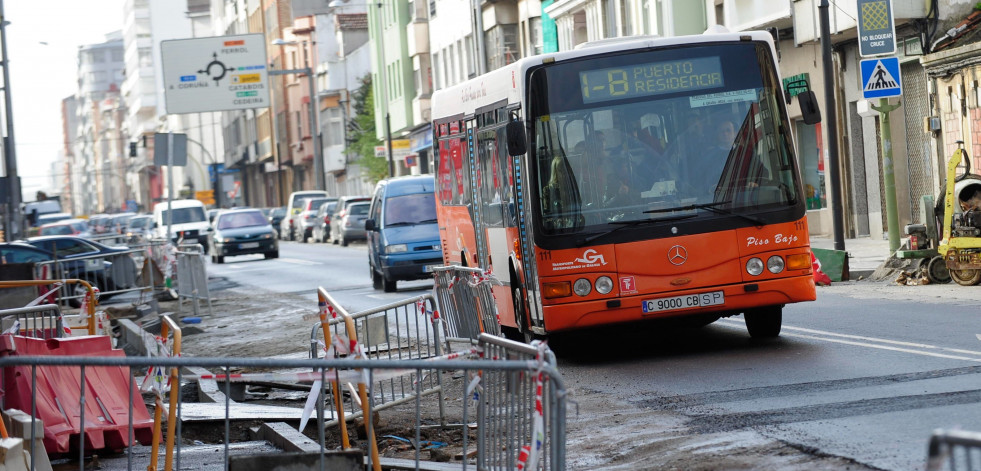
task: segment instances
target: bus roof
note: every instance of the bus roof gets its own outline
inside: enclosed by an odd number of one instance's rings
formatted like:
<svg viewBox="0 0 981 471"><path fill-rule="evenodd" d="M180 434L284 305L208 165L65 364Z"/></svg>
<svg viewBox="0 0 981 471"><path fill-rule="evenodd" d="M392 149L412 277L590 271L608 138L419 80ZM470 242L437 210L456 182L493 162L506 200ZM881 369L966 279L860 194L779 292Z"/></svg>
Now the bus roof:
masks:
<svg viewBox="0 0 981 471"><path fill-rule="evenodd" d="M768 43L772 53L776 55L772 36L764 31L752 31L719 33L708 31L704 34L672 37L644 36L606 39L582 44L573 50L532 56L520 59L510 64L469 80L435 92L432 98L432 114L434 122L455 116L464 117L474 114L480 108L507 100L509 105L524 102L518 84L529 68L540 65L547 59L553 59L557 62L582 57L627 50L713 42L740 41L748 37L751 41L763 41Z"/></svg>

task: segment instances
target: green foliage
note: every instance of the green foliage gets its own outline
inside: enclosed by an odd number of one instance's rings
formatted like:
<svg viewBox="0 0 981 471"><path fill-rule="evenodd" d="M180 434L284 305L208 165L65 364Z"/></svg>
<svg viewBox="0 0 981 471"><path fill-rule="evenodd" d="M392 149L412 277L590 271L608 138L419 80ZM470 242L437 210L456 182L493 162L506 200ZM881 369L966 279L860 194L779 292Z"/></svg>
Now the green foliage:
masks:
<svg viewBox="0 0 981 471"><path fill-rule="evenodd" d="M389 173L388 162L384 157L375 157L375 147L383 143L376 138L376 132L374 110L374 99L370 74L360 80L361 84L351 97L354 101L354 115L347 124L348 134L348 147L347 151L358 155L357 164L362 167L364 177L372 185L378 181L387 177Z"/></svg>

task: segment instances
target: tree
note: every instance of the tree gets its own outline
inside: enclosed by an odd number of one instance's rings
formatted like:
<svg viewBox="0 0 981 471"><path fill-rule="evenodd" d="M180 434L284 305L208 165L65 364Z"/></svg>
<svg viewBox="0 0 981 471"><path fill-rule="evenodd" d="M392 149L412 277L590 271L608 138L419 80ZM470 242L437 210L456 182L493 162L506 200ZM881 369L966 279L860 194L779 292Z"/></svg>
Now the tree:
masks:
<svg viewBox="0 0 981 471"><path fill-rule="evenodd" d="M363 169L364 175L372 185L378 181L387 177L389 172L387 158L375 156L375 147L383 143L376 136L372 83L369 74L360 80L361 84L353 94L354 106L354 116L347 122L348 136L348 151L360 156L356 163Z"/></svg>

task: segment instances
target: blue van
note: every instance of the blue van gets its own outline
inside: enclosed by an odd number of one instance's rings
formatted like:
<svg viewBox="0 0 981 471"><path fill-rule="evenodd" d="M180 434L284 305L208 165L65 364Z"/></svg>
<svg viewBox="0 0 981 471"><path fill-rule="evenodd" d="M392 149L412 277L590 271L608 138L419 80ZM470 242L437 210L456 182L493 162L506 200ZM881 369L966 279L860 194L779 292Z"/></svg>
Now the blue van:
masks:
<svg viewBox="0 0 981 471"><path fill-rule="evenodd" d="M384 292L395 292L397 281L431 278L433 266L440 266L443 261L437 220L434 187L435 181L433 175L420 175L389 178L379 182L374 191L365 225L371 278L375 289L384 288Z"/></svg>

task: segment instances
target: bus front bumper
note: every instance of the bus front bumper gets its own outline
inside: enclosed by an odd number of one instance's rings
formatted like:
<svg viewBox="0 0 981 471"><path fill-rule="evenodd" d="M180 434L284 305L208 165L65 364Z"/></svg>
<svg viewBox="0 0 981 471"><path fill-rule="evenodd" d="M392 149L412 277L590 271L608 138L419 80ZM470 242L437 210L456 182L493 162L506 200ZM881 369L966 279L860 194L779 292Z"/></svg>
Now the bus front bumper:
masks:
<svg viewBox="0 0 981 471"><path fill-rule="evenodd" d="M544 306L546 332L550 332L653 319L679 317L717 313L721 316L735 315L756 307L786 304L816 300L815 286L812 274L803 276L721 286L713 286L663 293L624 296L584 302ZM650 300L711 292L724 291L724 304L706 307L684 308L653 313L643 313L642 302ZM619 306L615 307L608 306L612 302L619 301Z"/></svg>

